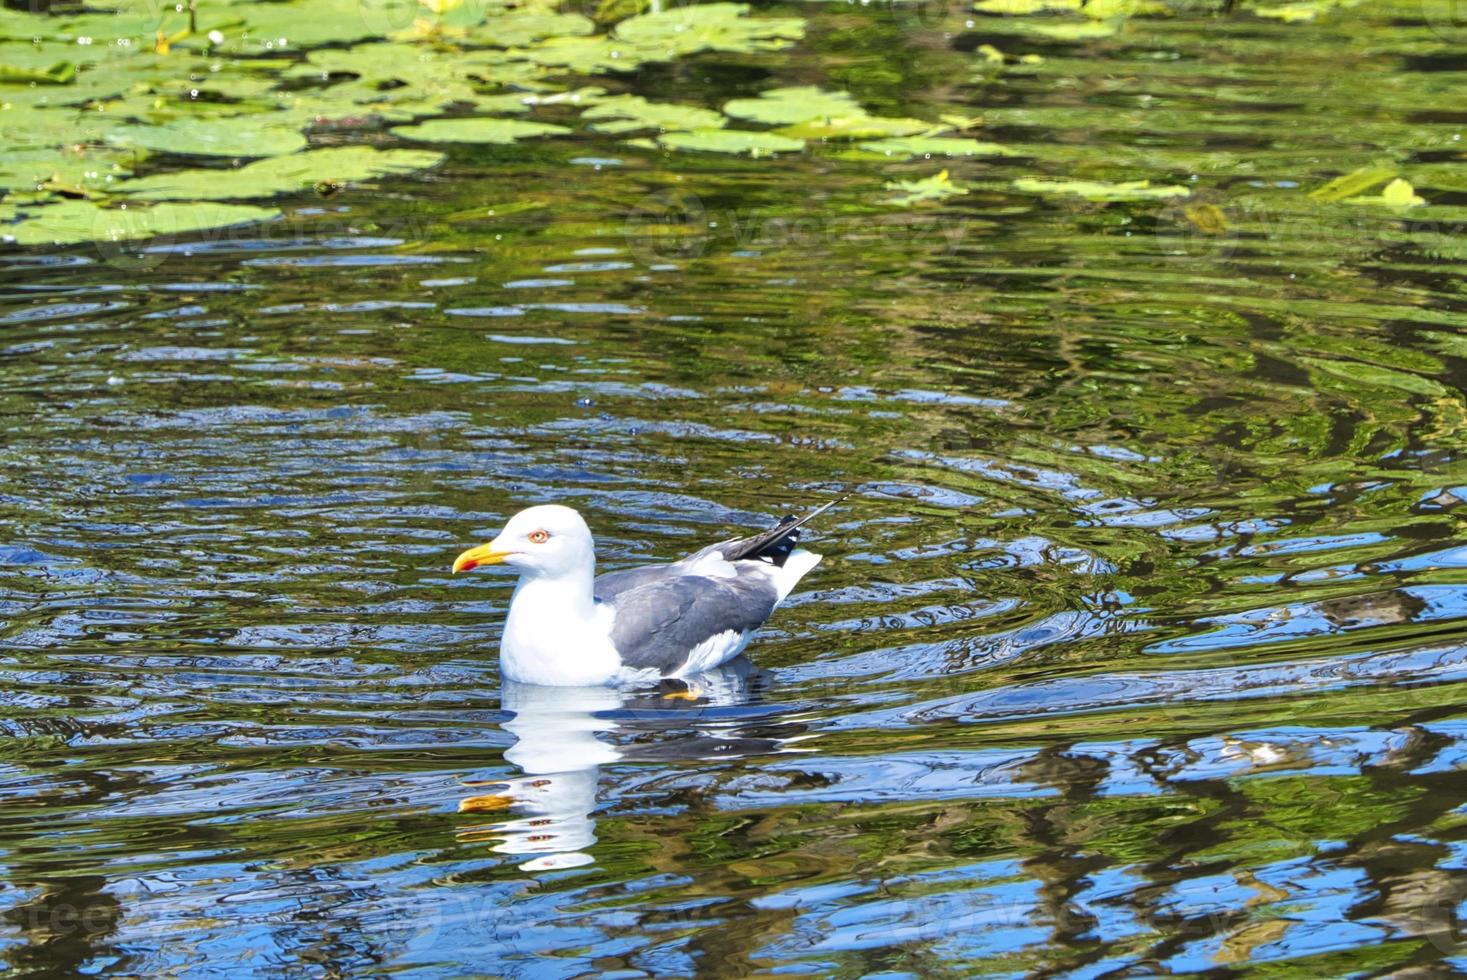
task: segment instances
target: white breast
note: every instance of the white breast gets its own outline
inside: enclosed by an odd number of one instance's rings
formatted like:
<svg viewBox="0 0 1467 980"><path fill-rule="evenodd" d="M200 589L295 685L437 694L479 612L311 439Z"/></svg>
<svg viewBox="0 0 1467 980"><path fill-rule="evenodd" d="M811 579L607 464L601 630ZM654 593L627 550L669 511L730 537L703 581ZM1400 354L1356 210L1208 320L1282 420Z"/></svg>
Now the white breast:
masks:
<svg viewBox="0 0 1467 980"><path fill-rule="evenodd" d="M567 615L564 602L552 591L529 587L522 581L512 600L501 643L501 672L504 677L522 683L558 686L592 686L614 683L622 665L609 636L610 612L599 608L585 619Z"/></svg>

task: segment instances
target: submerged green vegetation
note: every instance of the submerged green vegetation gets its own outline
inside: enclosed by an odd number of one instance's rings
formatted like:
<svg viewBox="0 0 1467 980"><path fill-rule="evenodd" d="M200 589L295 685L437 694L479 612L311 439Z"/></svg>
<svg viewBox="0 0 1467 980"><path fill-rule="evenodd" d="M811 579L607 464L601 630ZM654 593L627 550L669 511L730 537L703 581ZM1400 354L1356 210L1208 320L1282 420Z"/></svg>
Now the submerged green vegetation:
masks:
<svg viewBox="0 0 1467 980"><path fill-rule="evenodd" d="M508 144L531 139L575 138L582 131L611 135L635 150L770 156L803 152L869 162L872 206L916 207L958 193L957 187L933 176L890 175L884 168L907 161L1030 155L1034 150L980 137L985 119L951 112L929 117L875 113L849 90L811 85L779 86L720 104L654 100L617 90L631 73L709 53L755 55L788 49L806 37L807 19L724 2L650 10L640 3L605 3L587 15L566 3L453 0L205 0L157 7L139 1L110 12L0 12L0 233L21 246L126 240L271 220L281 212L262 201L433 168L445 157L419 145ZM1049 44L1083 45L1122 35L1133 20L1169 17L1175 10L1153 0L977 0L974 15L1015 40L1035 35ZM1186 197L1199 190L1142 173L1115 183L1040 174L1011 181L1013 190L1040 195L1072 195L1094 202L1144 202ZM1406 208L1428 203L1395 171L1371 165L1345 194L1332 182L1311 200ZM1042 85L1045 57L1030 50L1013 58L987 42L975 48L978 70L1019 71ZM1312 0L1281 5L1254 4L1244 16L1307 22L1353 5L1347 0ZM889 198L881 191L916 179L926 188Z"/></svg>

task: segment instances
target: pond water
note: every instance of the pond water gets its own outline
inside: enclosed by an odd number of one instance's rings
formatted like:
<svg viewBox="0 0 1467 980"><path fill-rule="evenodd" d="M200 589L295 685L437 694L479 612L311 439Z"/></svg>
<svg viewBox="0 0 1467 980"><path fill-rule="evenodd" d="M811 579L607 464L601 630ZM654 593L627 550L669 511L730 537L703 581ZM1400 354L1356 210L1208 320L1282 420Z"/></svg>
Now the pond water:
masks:
<svg viewBox="0 0 1467 980"><path fill-rule="evenodd" d="M274 974L1108 976L1183 973L1436 976L1467 968L1460 914L1467 894L1467 558L1464 448L1467 62L1446 23L1405 6L1359 6L1301 24L1199 10L1075 44L1017 32L968 10L811 4L759 11L807 18L806 38L783 52L696 56L616 80L625 90L712 106L780 84L826 84L890 115L970 114L1013 156L949 161L668 154L590 132L505 146L459 146L433 171L285 204L285 220L191 241L19 251L0 255L0 963L20 974L239 972ZM504 690L495 657L510 581L490 570L451 578L449 563L523 505L554 500L578 506L596 531L604 568L665 559L847 491L807 539L826 558L735 667L684 690ZM1305 192L1363 166L1395 167L1429 203L1412 209L1318 201ZM1103 203L1016 190L1030 177L1181 184L1188 200ZM928 178L944 166L969 193L919 207L881 205L883 180Z"/></svg>

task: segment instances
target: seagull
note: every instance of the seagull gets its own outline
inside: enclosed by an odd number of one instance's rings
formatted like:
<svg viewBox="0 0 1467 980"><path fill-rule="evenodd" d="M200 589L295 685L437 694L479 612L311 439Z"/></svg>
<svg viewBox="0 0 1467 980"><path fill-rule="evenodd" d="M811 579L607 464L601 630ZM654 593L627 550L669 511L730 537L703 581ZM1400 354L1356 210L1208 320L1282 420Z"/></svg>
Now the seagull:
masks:
<svg viewBox="0 0 1467 980"><path fill-rule="evenodd" d="M454 574L483 565L506 564L520 572L501 639L501 673L506 680L549 686L599 686L641 679L690 677L730 661L742 651L754 633L823 556L796 547L800 527L839 501L834 499L801 518L786 516L773 528L753 536L718 542L673 563L638 567L596 576L594 542L586 522L575 509L560 505L535 505L514 515L494 541L461 553L452 565Z"/></svg>

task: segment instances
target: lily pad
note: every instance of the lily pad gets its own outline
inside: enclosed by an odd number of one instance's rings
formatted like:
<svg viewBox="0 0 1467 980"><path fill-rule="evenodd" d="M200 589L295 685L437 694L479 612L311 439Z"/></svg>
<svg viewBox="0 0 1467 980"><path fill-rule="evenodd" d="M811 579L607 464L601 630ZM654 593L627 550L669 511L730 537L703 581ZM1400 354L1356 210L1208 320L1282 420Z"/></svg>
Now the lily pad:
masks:
<svg viewBox="0 0 1467 980"><path fill-rule="evenodd" d="M749 154L756 157L782 152L795 152L805 149L803 141L771 133L720 129L704 129L695 131L667 133L658 140L660 144L670 149L737 154Z"/></svg>
<svg viewBox="0 0 1467 980"><path fill-rule="evenodd" d="M968 188L951 181L947 170L943 170L931 177L908 181L897 180L886 183L886 189L903 191L901 195L884 200L882 203L898 206L907 206L918 203L941 200L950 197L968 194Z"/></svg>
<svg viewBox="0 0 1467 980"><path fill-rule="evenodd" d="M1279 20L1286 23L1311 22L1323 14L1341 8L1354 6L1361 0L1304 0L1297 2L1257 6L1251 9L1256 16Z"/></svg>
<svg viewBox="0 0 1467 980"><path fill-rule="evenodd" d="M0 62L0 84L22 84L65 85L73 81L76 74L76 65L69 61L59 61L42 70L8 63Z"/></svg>
<svg viewBox="0 0 1467 980"><path fill-rule="evenodd" d="M302 191L320 184L334 185L397 173L407 173L432 167L443 159L443 154L431 151L402 149L380 150L365 145L322 149L254 162L236 170L191 170L153 175L125 182L118 190L134 198L149 200L214 200L236 198L258 198Z"/></svg>
<svg viewBox="0 0 1467 980"><path fill-rule="evenodd" d="M770 89L753 98L732 100L725 104L724 111L728 116L773 125L795 124L811 120L838 117L859 117L864 115L863 109L849 93L825 91L813 86Z"/></svg>
<svg viewBox="0 0 1467 980"><path fill-rule="evenodd" d="M108 142L123 146L137 146L153 150L182 154L240 157L266 157L296 152L306 146L307 140L300 130L305 120L297 113L269 113L260 115L207 120L181 119L159 125L127 124L115 127L107 135Z"/></svg>
<svg viewBox="0 0 1467 980"><path fill-rule="evenodd" d="M653 53L643 51L636 45L616 41L605 35L549 38L538 44L512 52L518 57L543 68L557 68L580 74L635 71L646 61L659 60Z"/></svg>
<svg viewBox="0 0 1467 980"><path fill-rule="evenodd" d="M620 95L602 101L582 113L582 118L594 120L590 128L597 131L611 133L623 133L646 129L655 129L661 132L718 129L727 123L722 114L705 108L671 103L656 103L634 95Z"/></svg>
<svg viewBox="0 0 1467 980"><path fill-rule="evenodd" d="M82 145L73 147L50 147L38 149L11 149L0 155L0 188L28 192L46 189L64 189L84 194L101 193L110 189L113 184L130 175L128 164L135 163L138 155Z"/></svg>
<svg viewBox="0 0 1467 980"><path fill-rule="evenodd" d="M53 148L65 141L72 144L94 140L107 131L103 121L89 115L79 114L73 109L43 107L3 101L11 94L5 91L0 97L0 146L9 151L23 148L42 149Z"/></svg>
<svg viewBox="0 0 1467 980"><path fill-rule="evenodd" d="M1088 19L1099 21L1107 21L1134 17L1166 15L1171 13L1165 5L1154 0L1087 0L1080 9Z"/></svg>
<svg viewBox="0 0 1467 980"><path fill-rule="evenodd" d="M59 203L20 210L24 220L4 228L3 233L20 245L59 245L89 242L118 242L188 234L204 230L261 222L279 216L278 210L251 206L208 203L186 204L162 204L146 207L104 209L87 201L70 200Z"/></svg>
<svg viewBox="0 0 1467 980"><path fill-rule="evenodd" d="M311 90L296 94L289 104L290 108L303 114L313 125L326 126L337 129L371 125L381 122L406 123L438 110L408 97L375 99L354 86L335 86L323 92ZM402 93L401 88L380 94L387 96Z"/></svg>
<svg viewBox="0 0 1467 980"><path fill-rule="evenodd" d="M395 127L390 131L403 138L427 142L443 142L509 144L521 139L569 133L568 127L534 121L491 117L473 117L450 119L434 119L416 125Z"/></svg>
<svg viewBox="0 0 1467 980"><path fill-rule="evenodd" d="M612 33L616 40L633 43L663 61L706 50L736 53L778 50L789 46L804 35L804 20L800 18L748 17L749 6L741 3L716 2L639 15L620 22Z"/></svg>
<svg viewBox="0 0 1467 980"><path fill-rule="evenodd" d="M951 157L1012 155L1012 151L998 144L982 142L970 138L914 136L880 140L861 144L862 149L893 156L944 156Z"/></svg>
<svg viewBox="0 0 1467 980"><path fill-rule="evenodd" d="M536 84L543 70L509 58L502 52L445 52L422 45L402 43L369 43L347 48L311 52L308 60L288 73L290 78L326 80L341 75L356 76L354 81L338 82L325 89L306 96L346 101L388 110L392 118L437 114L455 103L475 103L482 97L480 86Z"/></svg>
<svg viewBox="0 0 1467 980"><path fill-rule="evenodd" d="M1078 11L1081 6L1080 0L978 0L973 6L974 10L982 13L1002 15L1027 15L1047 11Z"/></svg>
<svg viewBox="0 0 1467 980"><path fill-rule="evenodd" d="M1396 171L1387 168L1368 167L1361 168L1336 178L1309 193L1310 198L1325 202L1336 202L1357 196L1396 177Z"/></svg>
<svg viewBox="0 0 1467 980"><path fill-rule="evenodd" d="M1103 21L1037 20L1014 21L1012 25L1027 32L1041 35L1055 40L1076 42L1106 38L1115 35L1120 30L1120 23L1116 21Z"/></svg>
<svg viewBox="0 0 1467 980"><path fill-rule="evenodd" d="M906 118L893 118L858 115L849 117L812 119L776 129L776 133L794 138L832 140L851 139L873 139L908 136L933 129L932 124L921 120Z"/></svg>
<svg viewBox="0 0 1467 980"><path fill-rule="evenodd" d="M1359 196L1347 198L1344 203L1360 205L1380 205L1394 207L1411 207L1423 205L1427 202L1415 192L1413 186L1404 179L1396 178L1385 186L1379 195L1371 196Z"/></svg>
<svg viewBox="0 0 1467 980"><path fill-rule="evenodd" d="M201 32L218 31L220 40L210 44L215 51L232 54L269 55L296 52L328 44L347 44L381 35L385 25L372 16L371 8L360 0L296 0L292 2L256 2L212 5L199 3L198 25Z"/></svg>
<svg viewBox="0 0 1467 980"><path fill-rule="evenodd" d="M531 10L522 10L489 17L468 33L468 38L475 42L506 48L522 47L544 38L592 35L596 29L592 20L579 14Z"/></svg>
<svg viewBox="0 0 1467 980"><path fill-rule="evenodd" d="M743 4L718 2L632 16L618 24L610 35L555 36L525 47L514 49L507 54L547 67L557 67L583 74L611 71L631 72L647 62L666 61L704 51L744 53L782 49L804 35L804 21L799 18L748 17L749 6Z"/></svg>
<svg viewBox="0 0 1467 980"><path fill-rule="evenodd" d="M74 43L79 37L90 37L94 44L151 51L158 32L170 35L187 25L187 15L159 5L150 10L120 10L57 17L41 15L30 19L30 32L26 39L36 38L48 41L57 41L73 45L72 50L78 51ZM94 60L95 52L86 52L88 61ZM122 54L130 54L131 50L123 50Z"/></svg>
<svg viewBox="0 0 1467 980"><path fill-rule="evenodd" d="M1014 188L1024 193L1035 193L1047 196L1078 196L1093 202L1119 202L1157 200L1190 196L1191 190L1179 185L1163 185L1153 186L1149 180L1112 183L1093 181L1026 178L1020 178L1013 182Z"/></svg>

